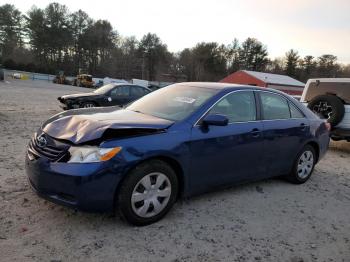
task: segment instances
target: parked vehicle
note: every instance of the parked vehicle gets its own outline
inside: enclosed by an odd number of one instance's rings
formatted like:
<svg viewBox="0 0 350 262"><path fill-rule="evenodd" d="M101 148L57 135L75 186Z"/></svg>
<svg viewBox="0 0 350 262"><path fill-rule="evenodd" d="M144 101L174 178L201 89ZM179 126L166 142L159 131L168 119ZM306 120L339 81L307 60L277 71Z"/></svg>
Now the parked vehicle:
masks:
<svg viewBox="0 0 350 262"><path fill-rule="evenodd" d="M13 73L12 76L13 79L21 79L23 77L21 73Z"/></svg>
<svg viewBox="0 0 350 262"><path fill-rule="evenodd" d="M66 78L66 77L64 73L64 71L59 71L56 75L54 79L53 78L53 83L60 84L68 85L72 83Z"/></svg>
<svg viewBox="0 0 350 262"><path fill-rule="evenodd" d="M306 182L310 177L315 165L323 156L328 148L330 125L288 95L275 90L248 86L218 83L181 83L162 88L134 102L124 109L112 108L96 108L72 110L57 114L44 123L29 143L25 165L30 184L39 195L53 202L79 209L91 211L110 211L116 208L127 221L136 225L146 225L159 220L169 211L178 197L187 197L239 183L276 176L284 176L293 183L300 184Z"/></svg>
<svg viewBox="0 0 350 262"><path fill-rule="evenodd" d="M73 86L77 86L81 87L92 88L94 87L94 81L92 79L92 75L86 74L79 74L76 79L73 80L72 83Z"/></svg>
<svg viewBox="0 0 350 262"><path fill-rule="evenodd" d="M306 84L301 98L301 102L305 103L309 108L322 118L326 119L332 125L331 138L334 140L345 140L350 141L350 78L322 78L320 79L310 79Z"/></svg>
<svg viewBox="0 0 350 262"><path fill-rule="evenodd" d="M101 87L89 93L81 93L61 96L57 98L61 103L61 107L65 110L69 109L84 108L104 106L122 106L135 100L151 92L151 90L147 88L135 85L129 84L120 84L112 83Z"/></svg>

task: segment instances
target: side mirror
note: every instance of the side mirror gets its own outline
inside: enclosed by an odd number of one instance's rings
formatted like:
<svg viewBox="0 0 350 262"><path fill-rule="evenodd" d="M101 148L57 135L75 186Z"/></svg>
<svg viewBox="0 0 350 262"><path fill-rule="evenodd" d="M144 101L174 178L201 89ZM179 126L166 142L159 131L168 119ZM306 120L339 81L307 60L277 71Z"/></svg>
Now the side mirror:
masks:
<svg viewBox="0 0 350 262"><path fill-rule="evenodd" d="M202 121L203 124L207 126L211 125L218 126L224 126L228 125L228 119L225 115L215 114L210 114L206 116L205 117Z"/></svg>

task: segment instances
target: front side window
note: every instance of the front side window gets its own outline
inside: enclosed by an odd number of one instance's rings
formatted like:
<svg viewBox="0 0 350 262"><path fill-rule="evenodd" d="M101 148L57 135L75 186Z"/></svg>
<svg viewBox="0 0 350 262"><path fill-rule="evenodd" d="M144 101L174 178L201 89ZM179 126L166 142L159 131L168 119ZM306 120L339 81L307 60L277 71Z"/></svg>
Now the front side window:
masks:
<svg viewBox="0 0 350 262"><path fill-rule="evenodd" d="M263 119L266 120L287 119L291 118L290 117L290 112L288 103L286 99L279 95L271 93L265 92L261 92L260 94L262 106Z"/></svg>
<svg viewBox="0 0 350 262"><path fill-rule="evenodd" d="M113 97L119 96L119 97L121 96L126 97L124 96L129 96L130 91L130 87L128 86L118 86L118 87L112 90L111 92L111 96L115 96Z"/></svg>
<svg viewBox="0 0 350 262"><path fill-rule="evenodd" d="M243 91L239 92L235 92L230 94L225 97L220 101L211 109L210 114L220 114L224 115L228 118L230 123L237 122L243 122L252 121L256 120L256 107L254 93L251 91Z"/></svg>

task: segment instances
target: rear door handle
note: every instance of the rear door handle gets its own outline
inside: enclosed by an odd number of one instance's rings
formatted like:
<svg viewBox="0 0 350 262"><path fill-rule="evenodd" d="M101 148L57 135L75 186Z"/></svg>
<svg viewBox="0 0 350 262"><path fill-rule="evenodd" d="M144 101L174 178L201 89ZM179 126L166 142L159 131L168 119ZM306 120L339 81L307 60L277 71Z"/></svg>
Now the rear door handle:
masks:
<svg viewBox="0 0 350 262"><path fill-rule="evenodd" d="M253 130L250 132L253 138L254 136L255 138L260 136L261 131L257 128L253 128L255 129L251 129Z"/></svg>
<svg viewBox="0 0 350 262"><path fill-rule="evenodd" d="M303 131L305 131L307 127L307 125L303 123L301 124L300 125L300 129Z"/></svg>

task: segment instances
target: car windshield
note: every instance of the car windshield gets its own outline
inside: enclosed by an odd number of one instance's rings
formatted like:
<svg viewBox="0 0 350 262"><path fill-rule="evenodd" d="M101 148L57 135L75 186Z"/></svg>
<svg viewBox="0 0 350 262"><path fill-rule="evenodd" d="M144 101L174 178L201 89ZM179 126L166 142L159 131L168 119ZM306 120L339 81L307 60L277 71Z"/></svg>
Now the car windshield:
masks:
<svg viewBox="0 0 350 262"><path fill-rule="evenodd" d="M125 109L129 110L174 121L179 121L184 119L194 112L197 109L207 100L218 92L218 90L214 89L205 88L181 85L172 85L158 90L145 96L131 104Z"/></svg>
<svg viewBox="0 0 350 262"><path fill-rule="evenodd" d="M106 85L105 85L99 88L92 92L96 93L101 94L102 94L106 93L115 87L115 84L111 83Z"/></svg>

